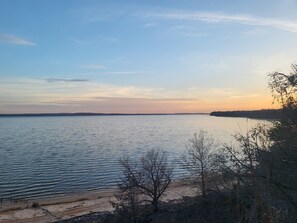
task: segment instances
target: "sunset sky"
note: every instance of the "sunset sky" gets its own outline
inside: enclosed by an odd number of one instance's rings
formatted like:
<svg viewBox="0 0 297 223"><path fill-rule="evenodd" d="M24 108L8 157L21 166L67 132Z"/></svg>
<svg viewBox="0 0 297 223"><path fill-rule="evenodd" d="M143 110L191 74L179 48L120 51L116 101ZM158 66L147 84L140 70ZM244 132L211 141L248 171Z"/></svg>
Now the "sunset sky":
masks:
<svg viewBox="0 0 297 223"><path fill-rule="evenodd" d="M119 113L208 112L215 110L238 110L272 108L272 100L267 84L267 75L272 71L290 72L290 65L297 62L297 0L253 0L247 1L201 0L151 0L147 1L131 0L107 0L103 1L93 0L0 0L0 113L86 112Z"/></svg>

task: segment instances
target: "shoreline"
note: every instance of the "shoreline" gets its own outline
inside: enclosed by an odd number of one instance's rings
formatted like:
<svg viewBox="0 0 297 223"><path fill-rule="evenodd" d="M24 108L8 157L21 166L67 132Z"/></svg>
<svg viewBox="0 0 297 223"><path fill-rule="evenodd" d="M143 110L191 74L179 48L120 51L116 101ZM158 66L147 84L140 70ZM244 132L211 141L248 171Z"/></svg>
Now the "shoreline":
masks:
<svg viewBox="0 0 297 223"><path fill-rule="evenodd" d="M11 223L13 222L18 223L33 223L37 222L44 223L54 222L60 220L64 220L80 216L98 212L108 212L113 211L113 208L109 201L116 201L114 195L117 191L117 188L112 188L108 189L103 189L66 195L59 195L51 197L38 199L33 199L27 204L17 203L1 204L0 209L0 223ZM194 196L198 193L196 186L186 181L174 181L168 188L161 200L164 201L176 201L181 199L185 196ZM35 208L31 207L33 203L38 203L39 207Z"/></svg>

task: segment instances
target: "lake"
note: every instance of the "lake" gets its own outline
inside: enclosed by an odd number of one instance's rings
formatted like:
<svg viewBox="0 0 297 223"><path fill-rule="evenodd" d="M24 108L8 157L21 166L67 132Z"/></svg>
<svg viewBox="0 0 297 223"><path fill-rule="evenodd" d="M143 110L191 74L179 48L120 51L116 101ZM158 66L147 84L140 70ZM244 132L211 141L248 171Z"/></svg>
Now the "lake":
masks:
<svg viewBox="0 0 297 223"><path fill-rule="evenodd" d="M165 150L169 152L169 160L176 162L185 151L189 140L194 133L200 130L204 130L223 143L232 143L234 132L244 132L259 123L266 123L262 120L254 120L243 118L228 118L203 115L134 115L129 116L66 116L44 117L0 117L0 198L18 197L27 198L34 198L106 188L116 185L121 174L118 159L124 156L138 158L152 148ZM177 165L175 169L175 176L181 176L185 171Z"/></svg>

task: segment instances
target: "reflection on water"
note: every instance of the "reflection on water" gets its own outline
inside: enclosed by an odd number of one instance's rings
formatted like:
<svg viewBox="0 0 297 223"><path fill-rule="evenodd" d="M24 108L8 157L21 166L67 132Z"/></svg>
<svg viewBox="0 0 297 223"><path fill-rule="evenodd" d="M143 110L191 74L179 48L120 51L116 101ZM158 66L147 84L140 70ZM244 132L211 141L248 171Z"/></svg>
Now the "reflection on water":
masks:
<svg viewBox="0 0 297 223"><path fill-rule="evenodd" d="M152 148L159 148L170 152L170 160L177 160L185 150L188 140L194 133L203 130L207 131L222 142L229 143L233 140L231 136L237 131L244 132L256 124L263 121L240 118L233 118L213 117L205 115L177 115L163 116L153 115L151 116L125 116L47 117L14 117L0 118L0 197L38 197L110 187L116 185L120 173L119 158L126 155L131 157L138 158L146 151ZM176 166L176 177L184 171Z"/></svg>

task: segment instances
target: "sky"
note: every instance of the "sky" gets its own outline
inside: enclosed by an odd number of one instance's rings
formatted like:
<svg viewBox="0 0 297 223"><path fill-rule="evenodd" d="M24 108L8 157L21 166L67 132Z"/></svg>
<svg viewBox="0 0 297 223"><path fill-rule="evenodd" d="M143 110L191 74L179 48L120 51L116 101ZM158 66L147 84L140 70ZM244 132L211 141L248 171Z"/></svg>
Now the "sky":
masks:
<svg viewBox="0 0 297 223"><path fill-rule="evenodd" d="M297 62L297 0L177 0L153 0L147 1L125 0L0 0L0 113L45 113L68 112L131 113L168 113L191 112L209 112L217 110L248 110L277 107L272 102L271 94L267 84L269 73L277 71L289 73L291 64Z"/></svg>

